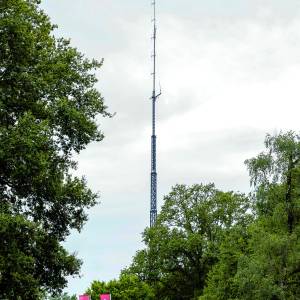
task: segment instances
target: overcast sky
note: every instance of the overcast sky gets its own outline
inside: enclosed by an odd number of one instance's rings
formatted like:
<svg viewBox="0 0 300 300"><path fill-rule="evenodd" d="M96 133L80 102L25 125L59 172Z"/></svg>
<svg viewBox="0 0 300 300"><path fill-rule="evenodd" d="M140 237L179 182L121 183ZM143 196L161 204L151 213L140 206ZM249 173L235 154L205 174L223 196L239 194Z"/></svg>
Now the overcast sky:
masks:
<svg viewBox="0 0 300 300"><path fill-rule="evenodd" d="M266 133L277 133L281 130L299 130L300 68L300 0L157 0L158 12L158 72L163 94L159 100L157 109L158 167L158 201L160 207L164 195L177 183L193 184L214 182L219 189L249 192L249 178L243 162L263 150L263 142ZM83 260L82 279L70 279L68 292L82 294L93 280L108 280L117 277L121 269L129 264L134 253L142 247L141 232L149 224L150 178L151 92L151 11L150 0L44 0L42 6L53 22L59 25L56 35L70 38L74 46L91 58L104 59L104 65L98 74L99 82L97 86L102 93L111 112L118 112L114 119L99 119L99 124L107 136L103 142L91 145L78 157L79 167L78 174L85 175L91 188L101 193L101 204L91 210L89 220L81 234L71 234L66 246L71 252L76 251Z"/></svg>

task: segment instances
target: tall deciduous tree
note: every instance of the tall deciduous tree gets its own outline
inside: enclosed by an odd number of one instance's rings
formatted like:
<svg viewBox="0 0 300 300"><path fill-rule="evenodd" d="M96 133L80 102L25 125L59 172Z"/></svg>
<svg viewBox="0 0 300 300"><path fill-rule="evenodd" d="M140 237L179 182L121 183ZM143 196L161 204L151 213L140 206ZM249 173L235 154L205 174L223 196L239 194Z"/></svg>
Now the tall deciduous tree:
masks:
<svg viewBox="0 0 300 300"><path fill-rule="evenodd" d="M288 299L292 300L300 298L300 290L299 286L300 276L300 188L300 137L292 132L272 136L268 135L265 142L266 151L254 158L246 161L255 190L253 194L254 210L257 219L246 228L241 228L238 233L232 232L221 245L220 258L218 262L210 273L207 287L201 300L253 299L280 300Z"/></svg>
<svg viewBox="0 0 300 300"><path fill-rule="evenodd" d="M92 70L101 67L101 62L87 59L64 39L56 39L53 35L54 27L45 13L39 9L39 0L1 0L0 5L0 208L0 240L0 298L18 299L37 299L39 292L53 292L61 290L66 284L66 276L78 274L80 261L63 249L60 244L69 234L71 229L80 230L87 219L86 210L96 204L97 195L87 188L85 180L71 175L71 169L76 167L76 163L72 160L72 154L81 152L89 142L102 140L103 135L97 127L95 119L96 115L108 116L101 95L94 87L97 80Z"/></svg>
<svg viewBox="0 0 300 300"><path fill-rule="evenodd" d="M231 192L222 192L216 189L213 184L208 185L194 185L190 187L183 185L178 185L173 188L170 194L165 197L163 206L154 227L147 229L144 233L145 249L137 253L130 268L124 272L134 273L154 286L158 297L162 299L190 299L202 293L207 275L213 265L218 259L218 246L219 242L233 226L246 224L249 217L247 213L248 205L247 199L244 195Z"/></svg>
<svg viewBox="0 0 300 300"><path fill-rule="evenodd" d="M255 187L255 194L254 199L257 205L257 221L248 229L251 234L248 250L240 259L235 281L238 296L244 299L300 299L300 288L299 284L300 276L300 187L300 136L292 132L272 136L268 135L265 141L266 151L255 158L246 161L251 175L251 180Z"/></svg>

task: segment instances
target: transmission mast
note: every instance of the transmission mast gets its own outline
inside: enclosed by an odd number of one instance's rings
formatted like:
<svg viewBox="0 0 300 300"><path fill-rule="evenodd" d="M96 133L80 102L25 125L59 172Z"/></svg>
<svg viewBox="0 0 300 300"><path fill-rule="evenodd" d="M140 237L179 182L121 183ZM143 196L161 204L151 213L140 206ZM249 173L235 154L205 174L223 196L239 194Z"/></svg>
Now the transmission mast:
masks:
<svg viewBox="0 0 300 300"><path fill-rule="evenodd" d="M156 0L152 0L153 12L153 20L152 18L153 26L153 34L152 38L153 42L153 52L152 56L153 62L153 70L152 74L153 84L152 97L151 95L152 105L152 125L151 148L151 174L150 205L150 228L155 224L157 215L157 182L156 159L156 130L155 132L156 126L156 101L161 94L160 91L157 95L156 88L156 42L157 34L156 11Z"/></svg>

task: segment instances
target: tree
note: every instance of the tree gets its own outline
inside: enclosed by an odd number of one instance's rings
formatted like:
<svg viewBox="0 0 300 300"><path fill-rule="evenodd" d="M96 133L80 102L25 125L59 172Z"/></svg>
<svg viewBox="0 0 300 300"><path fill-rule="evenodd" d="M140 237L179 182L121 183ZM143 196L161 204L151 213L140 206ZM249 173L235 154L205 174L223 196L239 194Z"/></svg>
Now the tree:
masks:
<svg viewBox="0 0 300 300"><path fill-rule="evenodd" d="M66 293L64 293L62 294L54 297L46 298L49 300L77 300L77 296L76 295L70 296Z"/></svg>
<svg viewBox="0 0 300 300"><path fill-rule="evenodd" d="M71 229L80 230L87 219L86 210L96 204L97 195L87 188L85 179L72 176L70 171L76 167L76 162L72 160L72 155L81 151L92 141L101 141L104 135L98 128L95 119L97 115L109 116L100 94L94 87L97 80L92 71L100 67L102 62L87 59L64 39L56 39L53 34L54 27L45 13L38 8L39 0L2 0L0 4L0 222L0 298L9 298L36 299L41 292L59 292L66 284L66 276L79 274L80 262L73 254L69 254L60 244L69 234Z"/></svg>
<svg viewBox="0 0 300 300"><path fill-rule="evenodd" d="M251 238L249 244L248 254L241 257L238 271L235 277L238 295L247 299L299 299L300 295L299 281L300 277L300 242L299 238L300 226L300 136L292 132L288 132L273 136L267 135L265 143L267 151L250 160L246 161L250 172L251 180L255 187L255 194L254 198L257 204L257 222L251 226ZM245 278L249 279L245 283Z"/></svg>
<svg viewBox="0 0 300 300"><path fill-rule="evenodd" d="M3 298L14 299L22 298L20 299L38 299L42 294L42 290L36 287L43 286L48 286L52 288L59 287L65 283L64 272L71 272L77 275L80 262L73 256L68 254L64 248L59 243L56 238L50 236L32 222L26 220L21 216L12 216L8 214L0 214L0 221L1 247L0 249L1 293Z"/></svg>
<svg viewBox="0 0 300 300"><path fill-rule="evenodd" d="M300 216L300 196L299 192L300 174L300 137L292 132L273 136L267 135L265 143L266 151L251 159L246 161L255 190L253 194L254 210L256 217L255 221L246 228L240 230L240 237L231 234L221 248L219 261L210 273L207 287L201 300L224 299L252 299L280 300L288 299L292 300L300 298L299 282L300 278L300 242L299 238L300 228L299 220Z"/></svg>
<svg viewBox="0 0 300 300"><path fill-rule="evenodd" d="M248 229L251 222L247 224L241 224L233 226L219 243L218 246L218 260L212 267L207 276L205 287L202 296L198 299L203 300L229 300L236 299L236 288L234 278L237 272L239 259L246 253L249 237Z"/></svg>
<svg viewBox="0 0 300 300"><path fill-rule="evenodd" d="M150 286L146 283L140 280L137 276L133 275L121 274L118 280L112 280L106 283L99 281L94 281L91 285L91 287L87 290L87 294L91 295L92 300L98 300L100 294L107 293L111 293L112 299L121 300L149 300L154 299L154 293Z"/></svg>
<svg viewBox="0 0 300 300"><path fill-rule="evenodd" d="M272 215L276 206L280 205L284 205L285 213L287 217L287 225L289 233L292 233L293 229L299 225L300 217L300 191L299 187L300 183L300 136L291 131L287 133L273 136L267 135L265 143L268 152L262 153L255 158L246 161L251 178L251 182L256 188L256 200L259 213L266 215Z"/></svg>
<svg viewBox="0 0 300 300"><path fill-rule="evenodd" d="M156 296L162 299L191 299L202 293L208 273L218 259L218 244L233 226L247 224L249 217L247 213L248 207L248 200L244 195L231 192L222 192L216 189L213 184L205 185L195 185L189 187L182 185L177 185L172 189L171 193L164 198L164 204L154 227L144 230L144 240L147 248L138 252L134 259L132 264L124 273L135 274L153 286L156 290Z"/></svg>

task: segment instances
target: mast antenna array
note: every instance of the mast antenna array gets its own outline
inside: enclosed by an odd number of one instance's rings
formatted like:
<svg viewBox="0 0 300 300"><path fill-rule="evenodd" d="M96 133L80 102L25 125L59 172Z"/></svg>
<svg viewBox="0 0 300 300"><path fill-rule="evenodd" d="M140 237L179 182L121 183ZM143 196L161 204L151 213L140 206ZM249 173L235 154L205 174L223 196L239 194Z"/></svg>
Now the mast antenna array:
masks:
<svg viewBox="0 0 300 300"><path fill-rule="evenodd" d="M157 182L156 159L156 101L161 94L161 90L158 94L156 91L156 43L157 33L156 10L156 0L152 0L153 12L153 20L152 18L153 25L153 34L152 38L153 42L153 52L152 56L153 62L153 70L152 74L153 84L152 97L151 95L152 105L152 126L151 147L151 177L150 200L150 228L155 224L157 216Z"/></svg>

